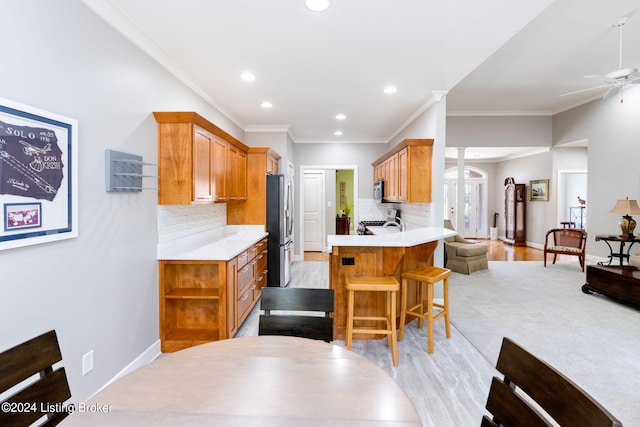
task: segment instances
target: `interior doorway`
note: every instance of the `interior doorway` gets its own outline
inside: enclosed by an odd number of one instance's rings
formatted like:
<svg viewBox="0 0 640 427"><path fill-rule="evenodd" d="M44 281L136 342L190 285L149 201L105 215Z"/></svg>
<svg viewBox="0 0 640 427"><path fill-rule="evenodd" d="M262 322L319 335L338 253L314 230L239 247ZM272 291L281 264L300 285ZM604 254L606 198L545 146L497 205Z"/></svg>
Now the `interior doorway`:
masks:
<svg viewBox="0 0 640 427"><path fill-rule="evenodd" d="M464 172L465 177L464 182L464 205L462 208L464 212L464 222L463 227L458 226L457 221L457 216L458 208L457 204L458 184L458 172L457 168L450 168L445 171L444 195L444 218L451 220L457 232L464 237L471 238L485 238L488 236L487 203L488 192L487 191L487 172L478 168L470 167L465 167Z"/></svg>
<svg viewBox="0 0 640 427"><path fill-rule="evenodd" d="M312 170L304 171L303 178L303 195L301 199L304 201L303 220L304 251L323 251L323 236L325 232L325 211L324 207L325 177L325 171Z"/></svg>
<svg viewBox="0 0 640 427"><path fill-rule="evenodd" d="M576 228L581 228L586 229L587 225L587 205L586 201L587 193L587 171L581 170L558 170L558 187L557 191L558 197L558 210L557 215L559 226L561 222L569 222Z"/></svg>
<svg viewBox="0 0 640 427"><path fill-rule="evenodd" d="M353 171L352 188L347 189L347 194L353 195L353 204L351 208L351 217L355 222L358 217L358 165L302 165L300 169L299 177L300 181L299 190L300 188L298 218L302 218L302 224L299 228L300 235L299 240L304 243L300 248L303 252L298 259L304 259L304 251L328 251L327 242L327 235L335 233L335 222L336 212L341 206L337 206L340 199L339 189L336 184L336 172L344 170ZM322 174L324 178L324 187L321 191L316 185L309 182L305 184L307 171L311 181L314 174ZM313 222L314 209L318 209L323 217L317 222ZM316 242L320 242L320 249L307 249L307 242L314 242L308 247L317 248ZM310 212L310 220L307 224L306 211Z"/></svg>

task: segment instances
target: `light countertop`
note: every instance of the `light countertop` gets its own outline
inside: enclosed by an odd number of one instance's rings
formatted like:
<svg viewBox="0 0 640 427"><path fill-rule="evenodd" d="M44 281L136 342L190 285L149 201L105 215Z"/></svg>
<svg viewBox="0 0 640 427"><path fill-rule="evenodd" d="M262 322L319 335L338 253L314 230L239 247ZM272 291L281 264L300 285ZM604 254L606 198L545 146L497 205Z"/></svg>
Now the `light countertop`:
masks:
<svg viewBox="0 0 640 427"><path fill-rule="evenodd" d="M411 229L403 232L397 227L366 227L374 233L373 235L328 235L328 246L364 246L387 247L410 247L419 245L425 243L439 240L448 237L454 236L456 232L447 228L439 227L427 227Z"/></svg>
<svg viewBox="0 0 640 427"><path fill-rule="evenodd" d="M264 230L264 226L228 226L165 242L159 243L157 256L158 260L196 260L229 261L268 235Z"/></svg>

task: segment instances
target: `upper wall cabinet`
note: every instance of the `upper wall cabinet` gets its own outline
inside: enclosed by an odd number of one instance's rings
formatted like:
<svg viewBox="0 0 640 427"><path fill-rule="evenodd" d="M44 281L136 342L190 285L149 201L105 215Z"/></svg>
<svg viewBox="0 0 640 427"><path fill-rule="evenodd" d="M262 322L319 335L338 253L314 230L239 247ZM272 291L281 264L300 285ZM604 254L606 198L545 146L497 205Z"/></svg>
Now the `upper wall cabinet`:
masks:
<svg viewBox="0 0 640 427"><path fill-rule="evenodd" d="M249 147L247 155L245 159L246 165L245 167L247 179L243 185L252 189L251 194L247 199L245 203L229 204L227 207L227 224L253 224L262 225L266 224L266 178L267 174L278 174L278 163L281 157L273 150L268 147Z"/></svg>
<svg viewBox="0 0 640 427"><path fill-rule="evenodd" d="M194 112L153 112L158 125L158 166L159 176L158 183L159 189L158 204L183 204L225 202L247 200L247 146L235 138Z"/></svg>
<svg viewBox="0 0 640 427"><path fill-rule="evenodd" d="M432 199L432 155L433 139L405 139L384 155L372 163L374 170L374 181L383 180L385 184L384 189L384 201L391 202L431 203Z"/></svg>

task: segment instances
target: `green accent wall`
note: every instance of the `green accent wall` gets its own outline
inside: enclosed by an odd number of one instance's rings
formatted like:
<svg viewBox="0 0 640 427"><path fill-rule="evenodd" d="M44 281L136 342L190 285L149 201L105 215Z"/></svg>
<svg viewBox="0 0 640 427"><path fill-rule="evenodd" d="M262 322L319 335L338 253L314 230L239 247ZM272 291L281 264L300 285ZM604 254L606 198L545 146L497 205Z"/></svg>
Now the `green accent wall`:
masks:
<svg viewBox="0 0 640 427"><path fill-rule="evenodd" d="M349 206L351 210L349 214L350 220L350 226L352 230L354 226L353 212L354 202L354 170L336 170L336 214L343 207L341 201L341 183L344 182L345 192L344 196L345 204Z"/></svg>

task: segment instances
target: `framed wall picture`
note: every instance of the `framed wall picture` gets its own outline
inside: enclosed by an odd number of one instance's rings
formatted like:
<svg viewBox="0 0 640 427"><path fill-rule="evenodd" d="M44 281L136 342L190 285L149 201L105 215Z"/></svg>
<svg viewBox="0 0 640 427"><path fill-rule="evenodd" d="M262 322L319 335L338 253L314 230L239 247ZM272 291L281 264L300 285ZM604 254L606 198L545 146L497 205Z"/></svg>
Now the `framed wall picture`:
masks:
<svg viewBox="0 0 640 427"><path fill-rule="evenodd" d="M529 201L549 201L549 179L543 179L541 180L531 180L529 183Z"/></svg>
<svg viewBox="0 0 640 427"><path fill-rule="evenodd" d="M77 151L78 128L77 121L63 116L0 98L0 210L3 216L3 226L0 230L0 250L78 237L78 206Z"/></svg>

